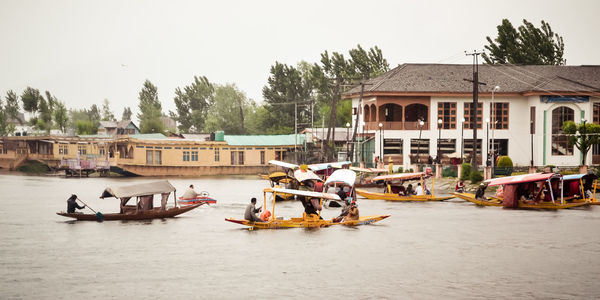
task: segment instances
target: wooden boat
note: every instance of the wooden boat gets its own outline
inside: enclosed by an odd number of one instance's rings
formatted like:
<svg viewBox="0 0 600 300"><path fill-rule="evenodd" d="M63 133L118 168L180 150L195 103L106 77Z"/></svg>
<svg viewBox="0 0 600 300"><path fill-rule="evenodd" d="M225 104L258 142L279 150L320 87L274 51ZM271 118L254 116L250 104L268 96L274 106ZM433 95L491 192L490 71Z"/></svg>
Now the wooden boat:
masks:
<svg viewBox="0 0 600 300"><path fill-rule="evenodd" d="M373 192L360 189L356 189L357 194L368 199L375 200L400 201L444 201L455 197L453 196L436 196L433 189L435 180L432 181L432 186L431 195L411 195L401 196L393 189L392 182L416 181L420 181L422 187L424 186L423 182L428 175L423 172L419 172L415 173L403 173L384 175L373 178L374 181L379 181L381 180L386 182L386 191L382 193L380 192Z"/></svg>
<svg viewBox="0 0 600 300"><path fill-rule="evenodd" d="M491 186L502 186L503 190L502 197L484 197L484 199L476 199L475 195L470 193L454 193L455 196L473 203L484 206L501 206L507 208L530 209L548 209L552 210L573 208L589 205L589 201L581 202L569 202L563 197L558 201L556 197L557 184L562 182L562 175L551 173L536 173L505 177L487 180L484 185ZM534 192L532 200L524 200L520 197L530 191ZM534 190L537 184L537 191Z"/></svg>
<svg viewBox="0 0 600 300"><path fill-rule="evenodd" d="M375 174L389 173L389 170L384 168L368 168L354 167L350 167L349 169L359 173L359 181L355 185L355 187L385 187L385 181L373 181L371 176Z"/></svg>
<svg viewBox="0 0 600 300"><path fill-rule="evenodd" d="M179 201L178 203L183 206L198 204L216 204L217 200L208 196L208 195L202 196L204 195L198 195L197 197L193 198L187 198L179 197Z"/></svg>
<svg viewBox="0 0 600 300"><path fill-rule="evenodd" d="M110 213L104 214L99 212L95 214L57 212L58 215L84 221L91 221L134 220L143 220L174 217L180 214L187 212L200 206L205 203L191 205L184 207L178 207L175 193L176 189L167 180L161 181L144 183L125 186L111 187L106 188L99 198L107 198L112 197L120 199L120 213ZM153 202L153 196L157 194L161 196L161 206L155 208ZM167 207L167 202L171 192L173 195L174 207ZM136 205L127 205L127 202L134 197L136 198Z"/></svg>
<svg viewBox="0 0 600 300"><path fill-rule="evenodd" d="M572 203L582 203L589 202L590 205L600 205L600 202L596 196L597 182L598 175L592 174L573 174L571 175L564 175L561 179L561 186L560 190L565 191L559 196L563 197L566 195L568 199L565 201ZM589 198L587 194L591 194Z"/></svg>
<svg viewBox="0 0 600 300"><path fill-rule="evenodd" d="M549 210L564 209L585 206L590 204L586 202L573 202L564 204L542 201L536 204L527 203L519 200L518 208L523 209L551 209ZM503 206L502 199L494 197L487 197L484 199L476 199L474 194L470 193L454 193L455 196L459 198L473 203L477 205L484 206L492 206L501 207Z"/></svg>
<svg viewBox="0 0 600 300"><path fill-rule="evenodd" d="M320 218L321 214L317 215L307 215L304 211L301 218L295 218L285 219L275 216L275 205L277 201L273 200L273 205L271 218L265 222L254 222L232 218L226 218L225 221L251 227L249 229L268 229L291 228L313 228L326 227L338 225L352 226L365 225L371 224L382 220L390 216L388 215L381 215L363 216L356 220L352 220L335 222L334 219L326 220ZM324 200L341 201L340 197L336 194L285 189L279 188L273 188L269 190L265 189L264 194L264 202L263 207L266 207L267 201L267 193L273 193L273 199L275 199L277 194L281 193L292 194L296 196L319 198L322 204Z"/></svg>

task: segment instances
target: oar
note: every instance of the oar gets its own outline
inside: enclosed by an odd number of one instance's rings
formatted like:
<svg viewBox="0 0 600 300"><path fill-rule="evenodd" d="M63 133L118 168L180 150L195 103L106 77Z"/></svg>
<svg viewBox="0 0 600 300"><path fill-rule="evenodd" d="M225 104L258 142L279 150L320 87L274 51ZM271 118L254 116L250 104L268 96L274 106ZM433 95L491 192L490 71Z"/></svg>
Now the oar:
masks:
<svg viewBox="0 0 600 300"><path fill-rule="evenodd" d="M88 208L93 211L96 215L98 221L102 221L103 217L102 213L101 212L97 212L86 203L77 197L77 201L78 200L82 203Z"/></svg>

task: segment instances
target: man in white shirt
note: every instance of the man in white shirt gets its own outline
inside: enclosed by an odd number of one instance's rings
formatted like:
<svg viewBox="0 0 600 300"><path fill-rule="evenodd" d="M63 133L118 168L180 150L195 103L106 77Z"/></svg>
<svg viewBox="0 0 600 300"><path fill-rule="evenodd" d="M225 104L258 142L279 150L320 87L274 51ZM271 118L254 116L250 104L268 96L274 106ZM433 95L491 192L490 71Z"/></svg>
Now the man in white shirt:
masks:
<svg viewBox="0 0 600 300"><path fill-rule="evenodd" d="M188 190L183 194L183 199L191 199L196 198L198 194L195 192L194 187L193 185L190 185Z"/></svg>
<svg viewBox="0 0 600 300"><path fill-rule="evenodd" d="M421 185L421 183L418 183L417 187L415 189L416 195L423 195L423 189Z"/></svg>

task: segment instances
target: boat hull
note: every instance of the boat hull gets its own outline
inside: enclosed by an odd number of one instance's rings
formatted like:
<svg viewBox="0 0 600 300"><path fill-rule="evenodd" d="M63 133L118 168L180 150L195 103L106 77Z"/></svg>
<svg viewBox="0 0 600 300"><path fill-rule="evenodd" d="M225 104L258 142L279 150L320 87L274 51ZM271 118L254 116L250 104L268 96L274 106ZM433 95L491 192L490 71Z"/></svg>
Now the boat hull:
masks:
<svg viewBox="0 0 600 300"><path fill-rule="evenodd" d="M209 197L199 197L188 199L183 199L181 196L178 201L178 204L184 206L198 204L204 203L207 204L215 204L218 202L214 199Z"/></svg>
<svg viewBox="0 0 600 300"><path fill-rule="evenodd" d="M66 217L73 218L80 221L102 221L125 220L143 220L165 218L170 218L189 211L198 207L203 204L197 204L184 207L178 207L170 208L166 210L160 210L160 208L156 208L150 211L146 211L138 213L127 214L116 213L112 213L102 214L102 218L103 219L99 220L96 214L88 214L74 213L58 212L57 215Z"/></svg>
<svg viewBox="0 0 600 300"><path fill-rule="evenodd" d="M549 210L566 209L579 207L591 205L589 202L567 202L563 204L559 203L547 202L543 201L536 204L532 204L519 201L517 209L534 209ZM455 196L461 199L483 206L494 206L503 207L502 200L498 198L490 197L484 200L476 199L474 194L468 193L454 193Z"/></svg>
<svg viewBox="0 0 600 300"><path fill-rule="evenodd" d="M225 218L226 221L246 226L248 226L253 229L271 229L294 228L315 228L328 227L336 225L353 226L366 225L374 223L389 217L389 215L373 215L371 216L364 216L359 218L359 220L354 220L342 222L333 222L333 220L326 220L315 218L293 218L285 220L271 220L267 222L253 222L246 220L241 220L230 218Z"/></svg>
<svg viewBox="0 0 600 300"><path fill-rule="evenodd" d="M439 197L432 195L423 195L401 196L397 194L387 193L382 193L372 192L360 189L356 189L356 193L361 196L371 200L382 200L391 201L410 202L441 201L446 200L454 198L454 196L449 196Z"/></svg>

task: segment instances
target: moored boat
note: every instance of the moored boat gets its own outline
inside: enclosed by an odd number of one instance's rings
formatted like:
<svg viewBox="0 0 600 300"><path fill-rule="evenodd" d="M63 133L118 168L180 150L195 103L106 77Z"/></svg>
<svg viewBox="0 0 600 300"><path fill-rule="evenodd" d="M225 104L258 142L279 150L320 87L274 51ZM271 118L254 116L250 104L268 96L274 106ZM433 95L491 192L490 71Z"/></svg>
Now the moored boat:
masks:
<svg viewBox="0 0 600 300"><path fill-rule="evenodd" d="M419 172L415 173L403 173L383 175L373 178L373 181L386 181L385 192L373 192L361 189L356 189L357 194L368 199L375 200L400 201L441 201L450 199L455 197L453 195L449 196L439 196L435 195L434 187L435 179L432 180L432 189L430 194L428 194L424 191L422 195L416 195L407 190L402 184L405 182L416 181L425 189L424 181L429 176L423 172ZM398 187L397 183L401 183Z"/></svg>
<svg viewBox="0 0 600 300"><path fill-rule="evenodd" d="M170 218L189 211L200 206L205 203L191 205L184 207L178 207L175 193L176 189L167 180L154 182L144 183L125 186L109 187L104 190L99 198L108 198L112 197L120 199L120 211L117 213L108 213L104 214L99 212L94 214L75 213L57 212L58 215L84 221L96 221L129 220L144 220L162 218ZM156 194L160 195L161 203L160 207L154 207L153 200ZM171 192L173 195L174 207L167 207L167 202ZM127 205L128 201L134 197L136 198L136 205Z"/></svg>

